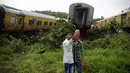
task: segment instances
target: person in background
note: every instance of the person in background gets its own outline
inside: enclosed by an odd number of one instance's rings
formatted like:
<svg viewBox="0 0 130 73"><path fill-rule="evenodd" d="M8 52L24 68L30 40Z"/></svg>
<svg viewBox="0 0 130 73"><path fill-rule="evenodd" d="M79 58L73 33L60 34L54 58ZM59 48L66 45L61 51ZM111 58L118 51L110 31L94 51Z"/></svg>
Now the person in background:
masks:
<svg viewBox="0 0 130 73"><path fill-rule="evenodd" d="M77 69L78 73L82 73L82 68L84 65L84 53L83 42L79 39L80 33L79 29L78 31L77 29L74 34L74 37L73 44L74 42L73 47L73 53L74 65ZM75 69L74 67L74 71L75 73Z"/></svg>
<svg viewBox="0 0 130 73"><path fill-rule="evenodd" d="M74 63L72 49L73 42L72 38L72 34L69 32L67 32L66 37L66 38L63 42L62 44L64 53L63 59L64 67L64 73L74 73Z"/></svg>

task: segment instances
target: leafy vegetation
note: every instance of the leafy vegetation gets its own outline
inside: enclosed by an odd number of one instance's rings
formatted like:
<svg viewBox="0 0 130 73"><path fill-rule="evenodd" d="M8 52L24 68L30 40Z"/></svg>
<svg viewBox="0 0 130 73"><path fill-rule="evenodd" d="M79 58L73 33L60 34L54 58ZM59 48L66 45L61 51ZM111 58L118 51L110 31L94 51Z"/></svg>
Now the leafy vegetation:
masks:
<svg viewBox="0 0 130 73"><path fill-rule="evenodd" d="M67 19L68 15L66 12L56 12L49 10L44 11L40 11L36 10L35 12L45 14L54 16L59 18L63 18Z"/></svg>
<svg viewBox="0 0 130 73"><path fill-rule="evenodd" d="M30 48L23 43L25 42L23 42L19 39L17 39L11 36L7 36L1 35L0 38L1 38L0 41L0 73L17 73L16 70L16 68L20 63L16 65L16 63L14 66L13 61L17 60L16 59L16 55L18 54L22 54L22 51L24 53L28 51L29 49Z"/></svg>
<svg viewBox="0 0 130 73"><path fill-rule="evenodd" d="M55 51L51 52L49 51L42 54L37 53L36 50L34 50L30 52L29 53L26 57L24 62L24 66L23 71L25 73L62 73L63 71L63 65L62 61L63 53L62 51L58 51L54 52Z"/></svg>
<svg viewBox="0 0 130 73"><path fill-rule="evenodd" d="M87 50L86 55L85 53L86 57L85 55L86 62L84 71L90 73L129 73L130 71L129 67L130 65L130 61L129 63L130 59L130 45L129 40L130 42L129 36L125 34L117 34L119 35L115 35L111 36L101 39L96 40L88 44L88 46L90 47L86 48L91 50Z"/></svg>
<svg viewBox="0 0 130 73"><path fill-rule="evenodd" d="M94 41L87 41L84 43L85 49L85 65L83 69L83 73L129 73L130 71L129 66L130 68L130 45L129 40L130 42L129 36L126 34L121 34L123 33L115 35L106 37L102 39L98 39ZM49 50L42 54L37 53L37 49L33 48L28 54L25 59L24 62L24 66L22 71L25 73L30 73L28 72L35 73L40 73L38 72L45 73L63 73L63 65L62 60L63 54L63 50L61 49L54 51Z"/></svg>
<svg viewBox="0 0 130 73"><path fill-rule="evenodd" d="M64 21L58 21L56 27L52 28L52 30L47 33L42 33L41 35L37 36L30 36L32 37L25 36L21 37L23 38L18 39L11 36L5 36L1 35L0 38L1 38L0 41L0 73L63 73L64 69L63 68L63 61L62 63L63 55L63 51L61 47L60 46L65 38L65 36L66 32L70 31L74 32L75 29L71 23L68 23ZM87 40L87 41L84 42L85 54L85 65L83 69L83 73L130 73L130 42L129 44L130 39L128 34L122 33L118 33L111 35L103 37L105 38L100 38L96 40L92 41Z"/></svg>
<svg viewBox="0 0 130 73"><path fill-rule="evenodd" d="M42 33L41 35L37 36L32 35L31 37L25 35L23 36L19 39L16 38L12 36L1 35L0 38L3 38L1 39L0 40L0 57L1 55L0 64L0 71L3 73L16 73L20 72L19 73L23 72L23 67L24 69L23 63L24 65L24 59L26 55L27 53L28 55L28 51L30 51L31 49L31 51L35 50L35 52L39 54L39 53L48 51L49 50L53 51L57 51L57 50L60 46L62 43L62 42L65 38L65 36L66 32L71 31L73 32L74 28L72 24L70 23L68 23L64 21L58 21L56 25L56 27L52 28L52 30L46 33ZM50 60L52 60L51 58ZM64 33L61 33L62 32Z"/></svg>
<svg viewBox="0 0 130 73"><path fill-rule="evenodd" d="M112 21L108 24L106 24L106 26L101 28L101 32L105 35L112 35L117 33L123 31L122 25L121 25L116 21L112 20L114 21Z"/></svg>
<svg viewBox="0 0 130 73"><path fill-rule="evenodd" d="M92 20L92 24L96 24L97 22L98 21L103 19L101 18L95 18Z"/></svg>

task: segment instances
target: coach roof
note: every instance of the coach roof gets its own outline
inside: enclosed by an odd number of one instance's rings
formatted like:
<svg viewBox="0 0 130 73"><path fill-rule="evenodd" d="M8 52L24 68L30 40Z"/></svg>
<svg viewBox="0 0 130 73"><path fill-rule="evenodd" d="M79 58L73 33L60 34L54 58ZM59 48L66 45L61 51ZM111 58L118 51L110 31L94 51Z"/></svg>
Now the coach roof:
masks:
<svg viewBox="0 0 130 73"><path fill-rule="evenodd" d="M29 16L33 16L43 18L52 19L56 19L54 16L43 14L29 11L22 10L18 9L8 6L1 4L0 6L2 6L5 10L7 12L18 14L26 15Z"/></svg>

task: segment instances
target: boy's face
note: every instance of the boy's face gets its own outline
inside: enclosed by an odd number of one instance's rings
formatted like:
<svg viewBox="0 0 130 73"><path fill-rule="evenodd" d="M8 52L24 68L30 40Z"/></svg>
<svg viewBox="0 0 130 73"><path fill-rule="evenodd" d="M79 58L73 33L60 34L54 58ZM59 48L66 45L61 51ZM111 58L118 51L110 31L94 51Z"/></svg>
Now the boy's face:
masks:
<svg viewBox="0 0 130 73"><path fill-rule="evenodd" d="M69 32L66 36L66 37L68 40L72 38L72 34L70 33Z"/></svg>

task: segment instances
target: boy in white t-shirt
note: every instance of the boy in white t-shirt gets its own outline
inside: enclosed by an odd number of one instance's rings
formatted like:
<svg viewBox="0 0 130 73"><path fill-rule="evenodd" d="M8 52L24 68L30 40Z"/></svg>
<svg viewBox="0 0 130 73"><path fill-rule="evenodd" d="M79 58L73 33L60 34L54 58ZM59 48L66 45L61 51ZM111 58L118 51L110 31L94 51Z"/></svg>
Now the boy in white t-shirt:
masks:
<svg viewBox="0 0 130 73"><path fill-rule="evenodd" d="M64 73L73 73L74 71L74 63L72 49L73 42L72 38L72 34L69 32L68 33L67 31L66 38L63 42L62 44L64 53L63 59L64 67Z"/></svg>

